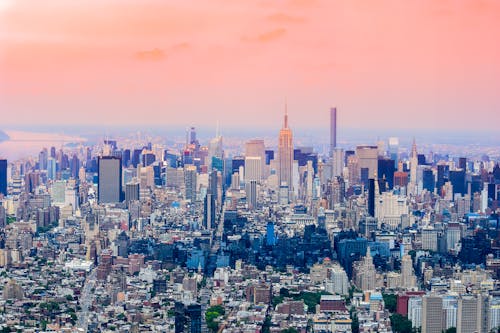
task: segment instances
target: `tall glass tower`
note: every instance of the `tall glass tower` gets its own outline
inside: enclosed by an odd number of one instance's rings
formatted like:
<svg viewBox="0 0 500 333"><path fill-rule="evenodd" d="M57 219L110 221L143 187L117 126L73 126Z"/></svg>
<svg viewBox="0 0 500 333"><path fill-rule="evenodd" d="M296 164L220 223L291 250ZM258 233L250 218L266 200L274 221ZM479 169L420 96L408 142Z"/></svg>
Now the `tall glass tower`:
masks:
<svg viewBox="0 0 500 333"><path fill-rule="evenodd" d="M334 107L330 109L330 157L333 157L334 151L337 145L337 112L336 107Z"/></svg>

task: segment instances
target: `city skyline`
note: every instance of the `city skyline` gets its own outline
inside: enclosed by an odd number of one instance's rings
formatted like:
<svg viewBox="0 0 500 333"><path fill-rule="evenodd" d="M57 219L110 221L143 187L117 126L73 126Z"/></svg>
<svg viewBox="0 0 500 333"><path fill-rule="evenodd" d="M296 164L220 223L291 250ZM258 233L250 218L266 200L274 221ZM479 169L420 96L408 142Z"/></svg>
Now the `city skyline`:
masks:
<svg viewBox="0 0 500 333"><path fill-rule="evenodd" d="M370 128L413 128L471 130L470 115L476 116L475 129L494 130L500 104L495 88L500 82L499 45L491 42L499 28L500 5L492 1L462 1L451 4L426 1L416 3L385 1L376 3L305 0L246 2L214 0L192 6L178 1L118 2L71 2L53 1L38 3L2 1L0 8L1 39L0 56L0 98L3 102L3 124L73 125L77 114L79 124L130 125L146 126L152 124L184 125L192 123L208 126L219 120L229 127L241 125L263 127L279 123L284 97L288 99L290 117L305 127L317 127L323 124L326 110L336 106L340 111L339 123L347 127Z"/></svg>
<svg viewBox="0 0 500 333"><path fill-rule="evenodd" d="M467 333L500 331L500 97L497 90L500 85L500 3L496 0L376 0L206 0L202 1L160 0L0 0L0 286L0 332L335 333Z"/></svg>

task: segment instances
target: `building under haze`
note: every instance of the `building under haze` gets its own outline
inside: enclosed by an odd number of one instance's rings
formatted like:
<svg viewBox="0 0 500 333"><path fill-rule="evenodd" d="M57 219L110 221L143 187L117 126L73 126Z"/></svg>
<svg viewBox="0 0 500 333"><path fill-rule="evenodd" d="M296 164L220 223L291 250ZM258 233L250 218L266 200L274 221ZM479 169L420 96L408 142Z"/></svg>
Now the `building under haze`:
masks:
<svg viewBox="0 0 500 333"><path fill-rule="evenodd" d="M333 153L335 149L337 146L337 112L336 107L334 107L330 109L330 157L333 157Z"/></svg>
<svg viewBox="0 0 500 333"><path fill-rule="evenodd" d="M120 158L109 156L105 156L98 159L98 201L100 204L107 203L116 203L121 202L122 194L122 164Z"/></svg>
<svg viewBox="0 0 500 333"><path fill-rule="evenodd" d="M390 137L388 143L389 154L389 158L393 160L394 162L394 167L397 168L399 160L399 138L395 137Z"/></svg>
<svg viewBox="0 0 500 333"><path fill-rule="evenodd" d="M409 193L414 194L416 193L417 179L418 158L418 154L415 140L413 140L411 157L410 158L410 176Z"/></svg>
<svg viewBox="0 0 500 333"><path fill-rule="evenodd" d="M368 179L374 179L378 168L378 146L368 146L364 145L362 146L356 146L356 155L358 158L358 164L360 177L362 183L367 184Z"/></svg>
<svg viewBox="0 0 500 333"><path fill-rule="evenodd" d="M292 186L292 176L293 154L293 149L292 132L288 125L288 116L286 106L285 107L284 125L279 134L278 155L278 179L280 188L288 187L288 193L291 193L293 191ZM283 202L282 198L279 199ZM281 193L285 193L282 190ZM288 200L290 199L288 195Z"/></svg>
<svg viewBox="0 0 500 333"><path fill-rule="evenodd" d="M250 140L245 143L245 157L247 158L251 157L252 158L260 158L261 171L261 175L264 176L265 172L265 167L267 163L266 162L266 156L265 149L264 140L256 139L252 139L254 140Z"/></svg>

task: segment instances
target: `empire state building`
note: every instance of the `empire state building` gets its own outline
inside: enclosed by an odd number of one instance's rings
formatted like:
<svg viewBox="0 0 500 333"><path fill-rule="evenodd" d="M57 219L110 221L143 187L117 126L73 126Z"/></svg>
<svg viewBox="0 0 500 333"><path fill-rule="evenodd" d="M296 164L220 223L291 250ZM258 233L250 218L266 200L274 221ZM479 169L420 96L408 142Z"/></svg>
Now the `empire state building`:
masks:
<svg viewBox="0 0 500 333"><path fill-rule="evenodd" d="M280 187L287 186L289 193L293 191L292 175L293 153L292 132L288 125L288 117L286 105L285 106L284 125L279 134L278 154L279 170L278 174Z"/></svg>

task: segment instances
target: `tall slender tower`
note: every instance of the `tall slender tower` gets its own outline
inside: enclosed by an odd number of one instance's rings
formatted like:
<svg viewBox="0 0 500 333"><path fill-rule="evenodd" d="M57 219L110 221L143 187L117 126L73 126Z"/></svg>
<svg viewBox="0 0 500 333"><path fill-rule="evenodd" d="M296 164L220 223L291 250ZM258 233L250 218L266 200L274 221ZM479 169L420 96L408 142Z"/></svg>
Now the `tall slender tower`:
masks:
<svg viewBox="0 0 500 333"><path fill-rule="evenodd" d="M337 145L337 112L336 107L334 107L330 109L330 157L333 157L333 154L335 149Z"/></svg>
<svg viewBox="0 0 500 333"><path fill-rule="evenodd" d="M293 153L292 132L288 126L288 120L287 107L285 103L284 127L280 130L279 137L278 153L279 171L279 186L288 186L289 193L293 191L292 174Z"/></svg>
<svg viewBox="0 0 500 333"><path fill-rule="evenodd" d="M411 194L416 194L417 179L418 157L417 148L415 139L413 139L412 150L411 156L410 159L410 178L409 191L407 191Z"/></svg>

